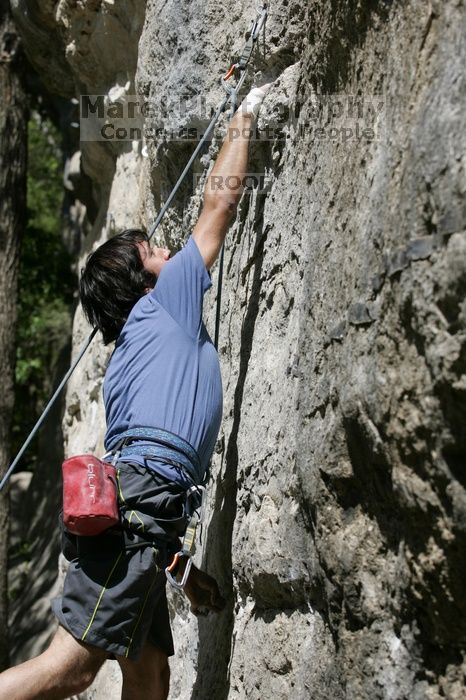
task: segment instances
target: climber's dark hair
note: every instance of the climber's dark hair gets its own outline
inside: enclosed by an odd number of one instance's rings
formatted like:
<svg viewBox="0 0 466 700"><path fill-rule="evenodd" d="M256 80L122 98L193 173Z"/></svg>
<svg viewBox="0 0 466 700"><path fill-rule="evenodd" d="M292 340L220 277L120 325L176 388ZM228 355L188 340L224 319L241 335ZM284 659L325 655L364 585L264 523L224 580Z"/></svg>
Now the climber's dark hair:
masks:
<svg viewBox="0 0 466 700"><path fill-rule="evenodd" d="M79 289L81 302L85 316L92 326L96 327L102 332L104 343L107 344L117 339L134 305L146 292L148 287L153 287L156 280L155 276L146 270L143 265L138 244L142 242L148 242L147 234L139 229L128 229L113 237L98 248L89 256L81 275Z"/></svg>

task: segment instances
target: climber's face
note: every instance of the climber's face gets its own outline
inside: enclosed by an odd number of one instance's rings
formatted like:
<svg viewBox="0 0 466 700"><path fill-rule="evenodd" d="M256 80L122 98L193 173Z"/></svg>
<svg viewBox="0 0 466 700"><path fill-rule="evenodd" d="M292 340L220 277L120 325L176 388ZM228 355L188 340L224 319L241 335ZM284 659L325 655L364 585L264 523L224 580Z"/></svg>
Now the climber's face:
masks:
<svg viewBox="0 0 466 700"><path fill-rule="evenodd" d="M166 248L151 247L146 241L138 243L138 245L142 262L145 269L158 277L163 267L168 261L170 257L170 250Z"/></svg>

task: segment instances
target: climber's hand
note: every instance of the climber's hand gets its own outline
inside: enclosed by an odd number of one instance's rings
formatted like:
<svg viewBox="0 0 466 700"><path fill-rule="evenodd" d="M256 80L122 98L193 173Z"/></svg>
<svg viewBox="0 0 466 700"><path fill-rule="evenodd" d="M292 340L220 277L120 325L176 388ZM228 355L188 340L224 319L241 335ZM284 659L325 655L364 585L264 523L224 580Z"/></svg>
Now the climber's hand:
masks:
<svg viewBox="0 0 466 700"><path fill-rule="evenodd" d="M245 115L253 115L256 119L263 101L272 84L270 82L259 87L253 88L243 100L238 110L239 113Z"/></svg>
<svg viewBox="0 0 466 700"><path fill-rule="evenodd" d="M191 612L198 616L207 615L208 611L220 612L225 606L225 600L220 594L216 580L205 572L192 565L184 590L191 604Z"/></svg>

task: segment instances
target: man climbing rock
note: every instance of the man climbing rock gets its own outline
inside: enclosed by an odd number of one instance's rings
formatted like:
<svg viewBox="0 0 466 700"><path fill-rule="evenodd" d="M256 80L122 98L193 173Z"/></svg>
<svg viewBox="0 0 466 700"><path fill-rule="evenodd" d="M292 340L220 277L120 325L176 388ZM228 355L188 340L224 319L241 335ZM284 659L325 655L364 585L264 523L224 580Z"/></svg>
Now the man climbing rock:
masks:
<svg viewBox="0 0 466 700"><path fill-rule="evenodd" d="M116 469L121 526L92 537L64 536L64 553L70 562L62 597L52 603L60 625L48 649L39 656L0 675L0 700L60 699L85 691L106 659L115 657L122 670L124 700L163 700L168 696L169 678L168 657L174 653L165 592L165 568L179 547L179 536L183 535L190 498L204 477L220 427L222 408L222 392L218 356L202 321L203 296L211 285L209 270L217 258L242 191L228 189L226 182L237 182L246 174L249 142L254 121L269 86L251 90L232 119L226 139L207 182L201 214L185 247L172 257L165 248L152 248L141 230L129 229L106 242L91 255L81 277L80 294L85 316L102 332L105 343L117 341L104 380L104 397L107 425L105 444L113 456L118 451ZM224 603L214 579L192 566L185 589L194 613L222 610Z"/></svg>

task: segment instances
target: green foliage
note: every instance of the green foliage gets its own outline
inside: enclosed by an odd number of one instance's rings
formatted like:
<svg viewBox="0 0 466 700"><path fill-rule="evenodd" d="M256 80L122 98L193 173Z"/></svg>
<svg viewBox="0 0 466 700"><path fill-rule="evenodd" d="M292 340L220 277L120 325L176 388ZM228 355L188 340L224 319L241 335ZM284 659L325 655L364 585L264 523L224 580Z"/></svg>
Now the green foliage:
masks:
<svg viewBox="0 0 466 700"><path fill-rule="evenodd" d="M16 384L16 401L13 432L13 450L18 448L36 420L52 389L52 376L60 353L68 342L71 328L70 309L76 284L71 269L71 260L63 245L61 234L61 215L63 195L61 151L59 133L49 121L42 120L34 113L28 127L28 194L27 198L28 222L22 245L19 279ZM32 464L29 457L27 464Z"/></svg>
<svg viewBox="0 0 466 700"><path fill-rule="evenodd" d="M31 559L33 552L32 548L32 544L28 541L22 540L12 550L9 555L9 559L13 561L14 564L16 559L17 560L27 561Z"/></svg>
<svg viewBox="0 0 466 700"><path fill-rule="evenodd" d="M8 557L9 561L9 575L8 598L9 604L18 599L22 595L29 584L31 573L31 561L33 554L32 543L23 539L15 546L10 548Z"/></svg>

